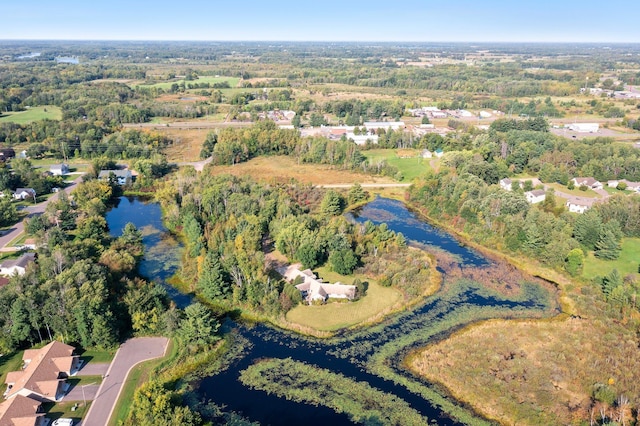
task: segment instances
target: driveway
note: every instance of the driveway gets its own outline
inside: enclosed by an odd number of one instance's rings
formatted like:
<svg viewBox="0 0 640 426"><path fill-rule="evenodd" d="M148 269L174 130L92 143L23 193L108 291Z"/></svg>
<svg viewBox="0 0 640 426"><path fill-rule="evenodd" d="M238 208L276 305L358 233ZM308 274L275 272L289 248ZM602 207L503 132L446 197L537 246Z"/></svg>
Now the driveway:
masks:
<svg viewBox="0 0 640 426"><path fill-rule="evenodd" d="M110 366L110 363L97 363L89 362L84 364L80 370L76 374L76 376L105 376Z"/></svg>
<svg viewBox="0 0 640 426"><path fill-rule="evenodd" d="M99 389L100 385L98 384L89 384L87 385L75 386L69 390L63 399L64 402L77 401L93 401Z"/></svg>
<svg viewBox="0 0 640 426"><path fill-rule="evenodd" d="M83 426L106 426L108 423L127 377L131 369L137 364L144 361L156 358L161 357L165 354L168 343L168 339L164 337L144 337L142 338L135 338L128 340L120 346L89 410L82 423Z"/></svg>

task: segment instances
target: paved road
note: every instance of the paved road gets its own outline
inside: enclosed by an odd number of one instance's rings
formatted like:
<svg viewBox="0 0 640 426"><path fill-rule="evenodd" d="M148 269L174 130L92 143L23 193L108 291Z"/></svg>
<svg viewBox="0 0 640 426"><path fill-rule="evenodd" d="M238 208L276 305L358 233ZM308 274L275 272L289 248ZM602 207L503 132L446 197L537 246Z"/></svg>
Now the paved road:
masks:
<svg viewBox="0 0 640 426"><path fill-rule="evenodd" d="M83 426L103 426L107 425L111 416L123 386L130 371L136 364L148 360L161 357L165 354L168 343L168 339L163 337L144 337L142 338L135 338L128 340L120 346L89 410L82 423Z"/></svg>
<svg viewBox="0 0 640 426"><path fill-rule="evenodd" d="M0 237L0 251L15 251L15 247L7 247L7 245L21 234L24 229L23 221L17 223ZM42 214L45 211L47 204L53 200L57 200L60 194L56 194L45 201L35 205L26 207L27 216L28 218L33 216ZM82 181L82 175L79 176L68 186L64 190L68 195L76 187L78 183Z"/></svg>
<svg viewBox="0 0 640 426"><path fill-rule="evenodd" d="M139 123L141 124L131 123L123 124L123 128L139 128L162 129L209 129L229 127L249 127L254 125L254 122L226 122L196 121L191 122L173 122L168 124L150 123Z"/></svg>
<svg viewBox="0 0 640 426"><path fill-rule="evenodd" d="M409 183L361 183L361 188L407 188L412 185ZM314 185L323 188L350 188L355 184L349 183L343 184L332 184Z"/></svg>

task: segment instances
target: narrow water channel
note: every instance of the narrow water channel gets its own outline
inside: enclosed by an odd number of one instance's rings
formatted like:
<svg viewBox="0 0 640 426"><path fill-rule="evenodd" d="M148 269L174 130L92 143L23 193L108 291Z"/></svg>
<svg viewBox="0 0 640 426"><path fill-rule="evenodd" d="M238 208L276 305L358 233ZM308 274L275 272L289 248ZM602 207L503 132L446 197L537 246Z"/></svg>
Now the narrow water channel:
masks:
<svg viewBox="0 0 640 426"><path fill-rule="evenodd" d="M531 291L515 298L489 291L476 283L463 281L444 285L443 289L412 310L397 315L378 325L355 332L345 333L334 339L326 340L308 338L260 324L251 327L240 324L232 324L233 332L246 343L241 355L224 371L196 382L196 393L203 402L211 401L229 411L233 411L252 421L265 425L291 425L296 424L334 426L352 424L346 415L338 414L328 408L290 401L245 387L238 379L240 372L262 358L289 358L339 373L357 381L363 381L382 391L399 397L431 421L443 425L460 425L428 399L389 379L380 377L372 366L378 353L392 354L386 361L393 374L420 386L429 386L402 369L399 362L408 349L424 345L436 338L470 322L497 317L508 318L526 316L538 317L553 314L557 308L555 298L541 290ZM109 212L107 219L111 232L118 236L127 222L132 222L143 232L146 254L139 271L149 278L162 282L175 273L179 265L180 249L179 243L168 235L162 224L159 205L123 197L117 207ZM350 216L359 223L369 220L377 224L384 223L394 232L402 232L409 241L437 248L452 254L463 265L482 268L492 263L480 254L460 244L450 235L431 226L418 218L400 202L382 198L378 198ZM171 297L181 305L188 304L188 298L169 287Z"/></svg>

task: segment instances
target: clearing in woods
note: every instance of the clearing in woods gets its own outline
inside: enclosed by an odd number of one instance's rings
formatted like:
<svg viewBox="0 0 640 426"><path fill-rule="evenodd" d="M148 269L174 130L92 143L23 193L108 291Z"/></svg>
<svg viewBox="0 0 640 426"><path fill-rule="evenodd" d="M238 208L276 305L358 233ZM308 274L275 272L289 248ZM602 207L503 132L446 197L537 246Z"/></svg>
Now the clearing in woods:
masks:
<svg viewBox="0 0 640 426"><path fill-rule="evenodd" d="M240 163L232 166L212 166L208 172L215 174L231 174L237 176L250 176L257 180L287 183L294 179L300 182L318 185L329 184L360 183L396 183L391 178L351 172L326 165L306 164L298 164L295 159L285 156L271 156L267 157L258 157L244 163Z"/></svg>

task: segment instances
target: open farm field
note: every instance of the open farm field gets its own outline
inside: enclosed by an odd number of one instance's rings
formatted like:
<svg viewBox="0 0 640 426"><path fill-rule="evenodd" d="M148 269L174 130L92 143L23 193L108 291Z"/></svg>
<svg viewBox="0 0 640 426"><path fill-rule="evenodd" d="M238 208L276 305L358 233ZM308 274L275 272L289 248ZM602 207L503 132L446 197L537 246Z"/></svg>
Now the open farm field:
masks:
<svg viewBox="0 0 640 426"><path fill-rule="evenodd" d="M362 152L369 160L373 161L386 160L388 164L397 167L403 176L402 182L410 182L432 168L429 162L433 159L422 159L420 150L412 149L404 149L400 150L392 149L375 149Z"/></svg>
<svg viewBox="0 0 640 426"><path fill-rule="evenodd" d="M325 165L299 164L292 158L284 156L257 157L247 162L229 166L212 166L208 169L208 173L219 174L229 174L237 176L249 176L261 181L267 181L288 182L292 180L317 185L330 184L363 183L395 183L391 178L354 173L347 170L342 170Z"/></svg>
<svg viewBox="0 0 640 426"><path fill-rule="evenodd" d="M590 279L596 276L607 276L613 269L617 269L623 278L629 274L638 274L640 271L640 238L624 238L622 241L622 251L619 258L615 260L605 260L596 258L591 251L585 259L583 270L583 276Z"/></svg>
<svg viewBox="0 0 640 426"><path fill-rule="evenodd" d="M200 159L199 157L202 146L207 134L213 130L205 128L201 129L180 129L168 127L160 127L153 130L160 132L171 139L175 142L165 150L165 154L169 162L173 162L196 161Z"/></svg>
<svg viewBox="0 0 640 426"><path fill-rule="evenodd" d="M60 108L56 106L49 105L47 106L43 106L33 107L26 110L18 112L4 112L0 114L0 122L13 122L19 124L26 124L31 122L45 119L58 120L62 119L62 112Z"/></svg>
<svg viewBox="0 0 640 426"><path fill-rule="evenodd" d="M153 84L139 84L135 87L151 87L160 88L164 90L170 89L173 84L179 84L183 83L187 86L190 84L197 84L208 83L212 86L216 83L228 82L229 86L233 88L237 86L240 79L235 77L226 77L202 76L195 80L187 81L183 79L178 79L170 81L165 82L161 82Z"/></svg>

